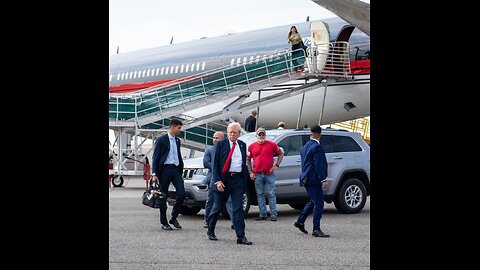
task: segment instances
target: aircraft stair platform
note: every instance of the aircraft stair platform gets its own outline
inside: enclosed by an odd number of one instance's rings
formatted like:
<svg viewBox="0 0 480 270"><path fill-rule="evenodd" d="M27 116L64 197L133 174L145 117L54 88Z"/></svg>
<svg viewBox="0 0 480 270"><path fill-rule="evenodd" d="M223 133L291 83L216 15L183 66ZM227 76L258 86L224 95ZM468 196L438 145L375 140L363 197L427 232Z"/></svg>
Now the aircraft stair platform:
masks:
<svg viewBox="0 0 480 270"><path fill-rule="evenodd" d="M287 82L302 79L306 82L311 79L321 81L326 78L348 77L350 73L350 67L348 43L344 42L336 42L321 46L317 45L308 48L308 57L302 49L294 51L287 50L264 56L263 59L253 59L238 65L231 65L181 79L169 84L149 88L129 94L110 94L109 101L109 109L110 127L121 126L137 126L143 128L155 128L150 124L183 114L196 109L236 97L240 98L247 97L253 92L269 87L275 87ZM305 72L296 72L297 67L305 66ZM226 116L223 109L215 118ZM204 117L203 122L210 121L215 119ZM194 126L195 122L190 122L188 126ZM232 115L232 109L227 112ZM244 106L240 109L249 109Z"/></svg>

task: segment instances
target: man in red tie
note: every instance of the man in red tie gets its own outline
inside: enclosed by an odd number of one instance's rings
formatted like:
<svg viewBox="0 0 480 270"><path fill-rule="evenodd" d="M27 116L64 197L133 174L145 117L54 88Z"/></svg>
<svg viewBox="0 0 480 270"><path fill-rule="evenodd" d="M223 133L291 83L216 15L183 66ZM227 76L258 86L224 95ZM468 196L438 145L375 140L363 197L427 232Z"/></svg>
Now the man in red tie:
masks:
<svg viewBox="0 0 480 270"><path fill-rule="evenodd" d="M239 123L235 122L228 125L227 130L228 138L221 140L216 143L212 169L212 180L214 183L214 204L207 221L208 225L208 229L207 234L209 239L214 241L218 240L215 234L215 227L221 210L225 205L229 196L231 196L233 213L232 220L237 238L237 244L251 245L253 243L245 238L245 230L244 213L242 205L243 203L243 197L247 183L248 171L246 164L246 145L242 140L237 140L240 134L241 127Z"/></svg>

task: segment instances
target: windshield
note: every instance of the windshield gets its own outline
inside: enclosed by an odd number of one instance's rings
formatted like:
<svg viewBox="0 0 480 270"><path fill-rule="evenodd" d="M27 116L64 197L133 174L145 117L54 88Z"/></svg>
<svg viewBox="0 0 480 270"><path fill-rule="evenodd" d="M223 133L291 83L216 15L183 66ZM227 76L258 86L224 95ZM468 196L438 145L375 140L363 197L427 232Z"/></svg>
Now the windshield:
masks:
<svg viewBox="0 0 480 270"><path fill-rule="evenodd" d="M241 140L246 143L247 147L252 143L256 141L257 140L256 135L256 134L252 132L253 133L249 133L241 136L237 139ZM266 138L266 139L272 141L278 135L268 135L267 133Z"/></svg>

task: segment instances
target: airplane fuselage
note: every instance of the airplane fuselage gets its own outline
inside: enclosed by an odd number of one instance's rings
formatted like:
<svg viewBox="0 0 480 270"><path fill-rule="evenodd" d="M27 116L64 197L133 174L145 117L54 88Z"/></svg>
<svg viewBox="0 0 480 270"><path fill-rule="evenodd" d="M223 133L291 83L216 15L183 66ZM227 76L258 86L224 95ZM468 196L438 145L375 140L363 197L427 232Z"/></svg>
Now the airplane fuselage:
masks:
<svg viewBox="0 0 480 270"><path fill-rule="evenodd" d="M159 85L202 72L222 67L238 65L258 60L277 51L290 49L291 45L287 41L287 36L291 25L277 27L196 40L149 49L113 55L110 56L109 87L109 94L121 94L137 91L155 85ZM362 116L369 115L369 78L370 40L368 36L355 29L349 38L352 72L358 79L329 86L324 115L322 122L356 118ZM286 122L288 127L295 127L302 95L300 95L263 106L262 111L268 111L274 108L292 107L288 113L284 110L269 119L268 115L263 115L259 117L261 123L268 128L280 121ZM313 124L319 115L318 104L310 104L323 101L323 88L307 93L302 115L302 123ZM330 32L330 41L335 41L343 27L349 24L339 18L321 20L327 24ZM302 22L295 25L307 46L310 44L310 22ZM344 102L353 102L356 106L355 110L346 111L343 107ZM237 116L238 120L242 122L249 112ZM333 108L338 105L342 109Z"/></svg>

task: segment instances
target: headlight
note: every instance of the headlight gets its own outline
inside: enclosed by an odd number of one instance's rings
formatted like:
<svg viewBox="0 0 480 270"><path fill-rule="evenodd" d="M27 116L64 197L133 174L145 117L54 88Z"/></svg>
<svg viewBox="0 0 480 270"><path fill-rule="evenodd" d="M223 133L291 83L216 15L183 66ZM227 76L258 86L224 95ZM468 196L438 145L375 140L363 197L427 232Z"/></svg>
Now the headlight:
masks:
<svg viewBox="0 0 480 270"><path fill-rule="evenodd" d="M199 174L205 176L208 174L209 169L203 168L201 169L197 169L196 174Z"/></svg>

